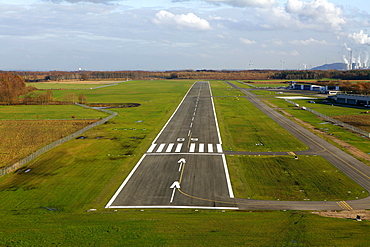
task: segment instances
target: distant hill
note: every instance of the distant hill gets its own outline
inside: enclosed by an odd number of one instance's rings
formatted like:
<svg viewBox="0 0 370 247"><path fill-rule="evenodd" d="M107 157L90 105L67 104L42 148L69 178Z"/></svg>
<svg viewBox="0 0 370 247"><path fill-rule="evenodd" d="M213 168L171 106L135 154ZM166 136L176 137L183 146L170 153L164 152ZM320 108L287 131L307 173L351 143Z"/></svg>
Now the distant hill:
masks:
<svg viewBox="0 0 370 247"><path fill-rule="evenodd" d="M347 64L343 63L333 63L331 64L323 64L325 65L315 67L310 70L347 70Z"/></svg>

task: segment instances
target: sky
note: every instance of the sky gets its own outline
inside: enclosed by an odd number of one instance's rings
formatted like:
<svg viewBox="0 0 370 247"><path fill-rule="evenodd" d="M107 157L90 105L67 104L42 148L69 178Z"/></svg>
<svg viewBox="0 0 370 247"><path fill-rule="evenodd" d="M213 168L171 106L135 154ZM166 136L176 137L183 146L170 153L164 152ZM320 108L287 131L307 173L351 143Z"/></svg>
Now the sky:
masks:
<svg viewBox="0 0 370 247"><path fill-rule="evenodd" d="M327 63L342 62L355 62L366 66L370 56L370 6L368 0L191 0L0 0L0 70L63 70L67 71L84 70L148 70L153 71L195 69L307 69Z"/></svg>

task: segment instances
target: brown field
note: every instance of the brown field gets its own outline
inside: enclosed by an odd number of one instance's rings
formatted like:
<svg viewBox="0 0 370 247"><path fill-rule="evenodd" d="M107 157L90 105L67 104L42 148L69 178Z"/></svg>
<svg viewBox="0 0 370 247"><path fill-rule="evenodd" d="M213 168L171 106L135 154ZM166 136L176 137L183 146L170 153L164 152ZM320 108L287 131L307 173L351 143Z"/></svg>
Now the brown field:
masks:
<svg viewBox="0 0 370 247"><path fill-rule="evenodd" d="M362 115L351 115L335 116L331 116L334 118L340 121L348 124L358 128L365 131L370 132L370 114L364 114Z"/></svg>
<svg viewBox="0 0 370 247"><path fill-rule="evenodd" d="M1 142L0 149L0 168L3 167L9 166L34 152L39 149L55 141L79 130L94 122L93 120L14 120L10 121L0 121L0 138Z"/></svg>

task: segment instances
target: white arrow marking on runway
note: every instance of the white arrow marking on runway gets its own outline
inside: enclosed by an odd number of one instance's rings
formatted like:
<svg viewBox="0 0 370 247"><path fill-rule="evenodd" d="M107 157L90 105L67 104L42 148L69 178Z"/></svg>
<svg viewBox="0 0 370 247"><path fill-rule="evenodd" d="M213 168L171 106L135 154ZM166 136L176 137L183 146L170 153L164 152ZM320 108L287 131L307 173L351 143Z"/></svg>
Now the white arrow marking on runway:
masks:
<svg viewBox="0 0 370 247"><path fill-rule="evenodd" d="M179 171L180 173L183 164L187 163L186 162L185 158L181 158L178 162L180 164Z"/></svg>
<svg viewBox="0 0 370 247"><path fill-rule="evenodd" d="M175 192L176 190L180 188L180 185L178 181L175 181L170 187L172 190L173 188L172 196L170 202L171 203L172 203L174 198Z"/></svg>

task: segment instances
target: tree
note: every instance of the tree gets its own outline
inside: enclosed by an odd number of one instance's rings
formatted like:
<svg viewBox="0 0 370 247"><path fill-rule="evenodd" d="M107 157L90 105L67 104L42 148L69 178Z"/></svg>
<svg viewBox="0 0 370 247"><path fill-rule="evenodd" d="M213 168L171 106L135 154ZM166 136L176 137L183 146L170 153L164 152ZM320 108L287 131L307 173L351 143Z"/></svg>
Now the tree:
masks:
<svg viewBox="0 0 370 247"><path fill-rule="evenodd" d="M78 100L80 104L84 104L87 103L87 99L86 96L85 96L82 94L80 94L78 98Z"/></svg>

